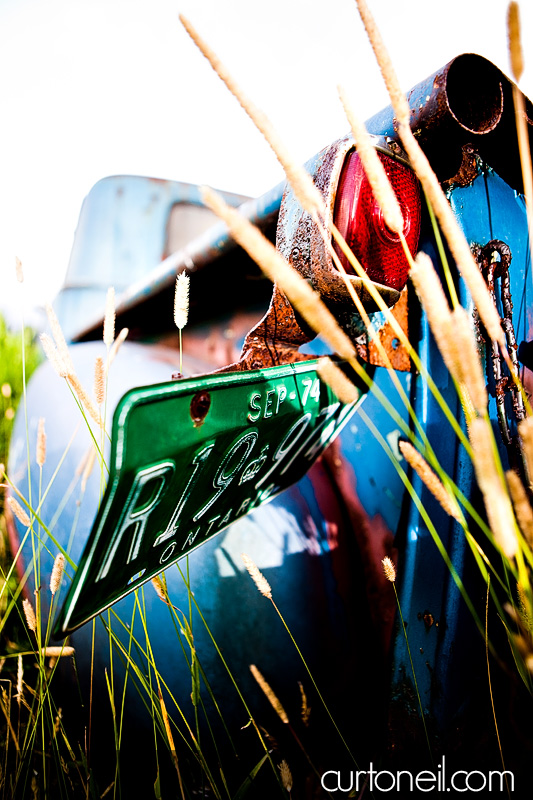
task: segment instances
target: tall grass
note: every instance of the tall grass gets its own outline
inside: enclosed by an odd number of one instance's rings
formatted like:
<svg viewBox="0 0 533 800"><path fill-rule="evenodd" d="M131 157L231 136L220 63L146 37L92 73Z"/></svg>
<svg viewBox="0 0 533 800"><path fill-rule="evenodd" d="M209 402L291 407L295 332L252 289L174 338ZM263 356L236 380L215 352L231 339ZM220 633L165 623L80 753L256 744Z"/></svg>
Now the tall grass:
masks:
<svg viewBox="0 0 533 800"><path fill-rule="evenodd" d="M95 696L92 686L98 659L92 625L91 689L87 701L79 688L79 709L61 709L53 691L68 661L70 677L76 678L77 655L68 642L58 647L50 640L51 620L76 565L53 535L58 516L43 520L42 505L58 472L43 486L42 469L46 459L43 422L37 449L40 484L24 497L6 474L0 476L11 488L10 512L24 529L23 540L31 542L32 560L20 582L15 579L18 552L2 568L1 608L4 643L0 683L0 797L94 797L122 797L128 766L122 754L127 731L128 699L135 690L152 724L153 790L156 798L165 796L165 769L171 766L176 797L252 798L264 779L275 797L301 796L304 779L319 781L320 770L308 731L309 706L304 688L302 717L295 726L258 666L252 664L258 692L263 691L277 714L264 727L212 631L210 619L197 602L188 571L177 565L186 591L187 608L175 607L163 574L149 586L136 591L129 619L122 619L112 608L101 621L107 631L109 654L105 677L106 697ZM352 367L401 426L405 459L462 530L508 640L508 651L497 651L489 638L488 605L484 623L412 481L377 430L374 435L392 459L474 617L484 647L520 677L528 691L533 691L533 557L531 484L516 473L505 475L490 422L482 360L472 333L470 310L461 308L452 294L451 306L432 263L421 253L415 259L404 244L414 285L461 401L468 435L453 416L416 351L377 293L375 300L403 342L450 423L450 430L471 460L484 501L484 513L475 508L439 463L437 443L430 442L389 362L388 368L399 395L394 401L383 396L358 361L353 344L315 292L296 274L261 234L207 189L205 200L226 221L233 235L278 285L305 319ZM405 101L365 3L359 0L361 14L377 55L395 107L402 141L426 190L436 219L475 301L486 329L507 357L499 321L468 247L434 176L410 132L405 116ZM54 340L44 337L43 344L60 377L66 381L92 439L91 450L59 503L82 503L90 464L99 459L101 494L107 477L105 415L111 362L116 354L111 292L105 316L104 351L97 361L94 397L79 381L54 314L49 314ZM275 150L299 199L323 234L325 243L335 258L321 195L287 153L265 117L252 104L187 21L185 26ZM20 338L15 345L0 319L0 347L5 347L0 382L4 411L0 424L4 455L13 410L38 356L24 337L25 370L21 369ZM166 670L160 665L151 629L148 592L154 593L167 608L177 646L190 674L190 692L174 695ZM195 641L202 627L227 678L254 748L241 757L236 739L243 733L227 718ZM357 759L323 697L322 692L266 581L246 564L259 589L275 609L288 646L301 658L302 676L312 687L314 702L324 707L327 726L321 734L346 747L352 760ZM108 785L97 785L93 752L99 733L92 722L102 704L106 706L115 762ZM321 376L347 403L352 396L346 377L327 360L320 369ZM519 428L529 475L533 475L533 417L529 415ZM41 585L41 557L46 551L56 559L50 586ZM297 774L291 759L296 757L284 738L286 728L305 764ZM351 113L345 94L342 99L359 142L366 135ZM185 297L175 311L180 337L180 370ZM357 295L353 298L372 338L378 337ZM389 203L382 176L375 177L376 196ZM372 290L361 266L348 250L350 264ZM394 403L406 406L412 422L406 426ZM423 705L418 694L422 724L431 749ZM417 677L410 650L413 683L418 693ZM397 208L387 216L398 227ZM520 381L507 358L513 380ZM70 537L76 536L77 514Z"/></svg>

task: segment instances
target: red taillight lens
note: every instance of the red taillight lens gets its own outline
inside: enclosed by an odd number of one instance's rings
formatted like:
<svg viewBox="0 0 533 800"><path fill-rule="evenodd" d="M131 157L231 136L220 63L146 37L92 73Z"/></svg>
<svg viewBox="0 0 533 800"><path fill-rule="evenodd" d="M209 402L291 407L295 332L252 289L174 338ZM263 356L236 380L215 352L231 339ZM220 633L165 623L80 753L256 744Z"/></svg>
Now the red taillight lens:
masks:
<svg viewBox="0 0 533 800"><path fill-rule="evenodd" d="M375 281L400 291L407 281L409 266L398 236L386 226L381 210L375 200L360 159L356 151L352 151L347 157L343 166L337 192L334 215L334 222L370 278ZM404 219L404 235L411 253L416 253L420 231L420 193L417 179L408 167L382 153L378 152L390 182L397 196ZM353 270L337 245L334 246L346 271L353 274Z"/></svg>

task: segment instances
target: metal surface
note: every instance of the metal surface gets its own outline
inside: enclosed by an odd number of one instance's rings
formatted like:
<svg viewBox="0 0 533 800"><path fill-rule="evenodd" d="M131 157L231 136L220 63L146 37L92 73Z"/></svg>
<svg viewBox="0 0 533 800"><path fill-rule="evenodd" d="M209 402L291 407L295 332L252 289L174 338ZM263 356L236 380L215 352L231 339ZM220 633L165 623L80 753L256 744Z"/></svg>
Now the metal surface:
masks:
<svg viewBox="0 0 533 800"><path fill-rule="evenodd" d="M488 60L475 54L461 54L412 89L407 96L411 112L411 127L441 182L453 179L461 170L463 159L462 147L468 143L507 183L518 191L523 191L520 162L516 140L516 132L512 94L512 82ZM398 141L393 110L390 106L368 119L367 126L371 132L389 137L393 141ZM530 134L530 141L533 145L531 103L525 98Z"/></svg>
<svg viewBox="0 0 533 800"><path fill-rule="evenodd" d="M355 404L341 404L317 375L315 362L241 374L215 376L131 390L120 402L114 416L109 480L105 496L56 627L56 634L63 636L84 623L240 518L301 478L324 449L340 432L355 411Z"/></svg>

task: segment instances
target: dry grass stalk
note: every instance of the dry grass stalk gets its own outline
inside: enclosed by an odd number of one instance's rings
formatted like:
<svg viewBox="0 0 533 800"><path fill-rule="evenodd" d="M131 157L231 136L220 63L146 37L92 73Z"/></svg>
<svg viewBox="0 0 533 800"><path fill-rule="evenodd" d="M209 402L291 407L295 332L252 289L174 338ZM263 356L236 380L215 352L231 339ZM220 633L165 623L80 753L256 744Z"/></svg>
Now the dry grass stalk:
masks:
<svg viewBox="0 0 533 800"><path fill-rule="evenodd" d="M165 595L163 584L160 576L156 574L151 580L153 586L158 596L163 602L167 603L167 599Z"/></svg>
<svg viewBox="0 0 533 800"><path fill-rule="evenodd" d="M460 510L455 498L451 496L443 484L424 458L414 447L410 442L400 440L399 445L400 451L408 463L416 472L424 484L448 515L460 522L462 518Z"/></svg>
<svg viewBox="0 0 533 800"><path fill-rule="evenodd" d="M528 416L518 424L518 431L521 444L521 448L527 468L530 484L530 486L533 482L533 417Z"/></svg>
<svg viewBox="0 0 533 800"><path fill-rule="evenodd" d="M227 225L233 237L258 264L268 277L278 285L312 329L318 333L341 357L349 359L355 356L354 348L346 334L341 330L334 317L321 300L319 296L299 274L290 266L276 249L259 230L235 210L229 207L216 192L205 187L202 191L203 200Z"/></svg>
<svg viewBox="0 0 533 800"><path fill-rule="evenodd" d="M51 575L50 582L50 590L52 595L55 595L59 588L61 584L62 579L65 566L65 558L62 553L58 553L55 559Z"/></svg>
<svg viewBox="0 0 533 800"><path fill-rule="evenodd" d="M423 252L419 252L416 256L409 275L422 305L425 311L434 336L440 350L443 326L449 318L451 311L440 280L429 256Z"/></svg>
<svg viewBox="0 0 533 800"><path fill-rule="evenodd" d="M59 377L67 378L68 374L68 370L66 365L61 358L58 351L51 338L46 334L44 333L39 336L46 356Z"/></svg>
<svg viewBox="0 0 533 800"><path fill-rule="evenodd" d="M107 347L111 347L115 337L115 292L113 287L109 287L106 296L106 303L103 330L103 341Z"/></svg>
<svg viewBox="0 0 533 800"><path fill-rule="evenodd" d="M41 649L42 654L45 658L48 657L52 658L67 657L73 656L75 652L75 648L71 646L66 645L62 646L48 646Z"/></svg>
<svg viewBox="0 0 533 800"><path fill-rule="evenodd" d="M403 234L404 226L403 215L398 201L381 161L364 124L356 115L343 87L338 86L338 92L356 144L357 152L361 160L366 175L370 183L375 200L381 209L386 224L390 229L398 234Z"/></svg>
<svg viewBox="0 0 533 800"><path fill-rule="evenodd" d="M490 338L499 343L502 348L506 347L505 337L500 323L500 319L481 272L473 256L467 241L444 194L428 160L408 127L401 127L399 131L403 146L431 204L442 231L447 241L458 268L468 287L477 310Z"/></svg>
<svg viewBox="0 0 533 800"><path fill-rule="evenodd" d="M322 196L315 186L309 174L292 158L267 117L246 95L207 43L203 40L190 22L184 15L180 14L179 18L189 35L216 73L236 99L266 140L283 168L290 183L301 205L313 216L324 213L324 204Z"/></svg>
<svg viewBox="0 0 533 800"><path fill-rule="evenodd" d="M17 686L16 684L17 691L15 696L20 707L21 700L23 699L23 660L21 654L17 658Z"/></svg>
<svg viewBox="0 0 533 800"><path fill-rule="evenodd" d="M280 775L283 786L287 792L291 792L293 785L293 780L292 776L291 771L285 758L279 765Z"/></svg>
<svg viewBox="0 0 533 800"><path fill-rule="evenodd" d="M23 272L22 263L18 257L15 257L15 264L16 276L17 280L20 284L24 282L24 276Z"/></svg>
<svg viewBox="0 0 533 800"><path fill-rule="evenodd" d="M122 328L120 332L113 343L110 349L106 360L105 369L106 375L108 371L111 364L115 358L121 346L127 337L129 333L129 328Z"/></svg>
<svg viewBox="0 0 533 800"><path fill-rule="evenodd" d="M388 581L394 583L396 579L396 569L390 557L387 556L382 559L382 565L384 574Z"/></svg>
<svg viewBox="0 0 533 800"><path fill-rule="evenodd" d="M385 83L397 118L398 123L409 125L410 117L409 107L398 80L391 60L378 28L365 0L357 0L358 9Z"/></svg>
<svg viewBox="0 0 533 800"><path fill-rule="evenodd" d="M184 797L182 782L176 750L170 725L170 722L163 697L159 687L158 693L163 721L169 745L171 751L171 755L178 777L180 785L182 798Z"/></svg>
<svg viewBox="0 0 533 800"><path fill-rule="evenodd" d="M518 541L516 533L516 526L512 506L505 486L498 469L495 456L492 428L485 418L479 417L472 421L469 430L469 434L473 452L473 459L477 480L484 498L488 521L496 543L508 559L514 557L518 549Z"/></svg>
<svg viewBox="0 0 533 800"><path fill-rule="evenodd" d="M346 376L338 366L328 357L321 357L317 367L317 371L320 377L334 392L340 401L347 404L355 402L360 396L360 392L356 387Z"/></svg>
<svg viewBox="0 0 533 800"><path fill-rule="evenodd" d="M13 514L19 521L23 525L27 527L31 527L31 522L29 517L26 512L14 497L10 496L7 499L7 503L10 509Z"/></svg>
<svg viewBox="0 0 533 800"><path fill-rule="evenodd" d="M533 628L533 621L526 591L525 591L523 586L518 582L516 585L517 590L518 610L522 622L524 626L531 635Z"/></svg>
<svg viewBox="0 0 533 800"><path fill-rule="evenodd" d="M512 470L510 470L505 473L510 494L518 524L530 548L533 548L533 511L522 482L517 473Z"/></svg>
<svg viewBox="0 0 533 800"><path fill-rule="evenodd" d="M272 599L272 593L270 585L251 558L245 553L241 553L241 557L246 568L260 593L269 599Z"/></svg>
<svg viewBox="0 0 533 800"><path fill-rule="evenodd" d="M35 633L37 629L37 623L34 609L29 599L25 598L23 601L23 609L26 620L28 627L31 631Z"/></svg>
<svg viewBox="0 0 533 800"><path fill-rule="evenodd" d="M469 314L461 307L457 307L451 314L449 320L444 326L443 337L446 344L442 347L441 352L448 368L458 383L466 389L468 393L473 406L479 415L483 415L487 407L488 398L486 388L486 382L470 322Z"/></svg>
<svg viewBox="0 0 533 800"><path fill-rule="evenodd" d="M75 373L68 373L68 380L73 390L84 407L91 417L98 425L102 425L102 420L98 411L93 402L85 390Z"/></svg>
<svg viewBox="0 0 533 800"><path fill-rule="evenodd" d="M307 696L304 688L302 682L298 682L300 688L301 698L302 703L301 706L301 718L304 725L308 727L310 723L311 707L309 706Z"/></svg>
<svg viewBox="0 0 533 800"><path fill-rule="evenodd" d="M468 313L461 306L451 311L441 283L430 258L420 251L416 257L410 276L427 316L433 334L446 366L457 382L469 393L472 406L480 414L484 414L487 404L486 384Z"/></svg>
<svg viewBox="0 0 533 800"><path fill-rule="evenodd" d="M176 279L174 305L174 321L176 326L180 331L184 328L188 321L189 305L189 298L190 278L188 274L184 272L180 272Z"/></svg>
<svg viewBox="0 0 533 800"><path fill-rule="evenodd" d="M105 397L105 375L104 362L102 357L98 356L95 361L94 384L94 394L98 407L103 404Z"/></svg>
<svg viewBox="0 0 533 800"><path fill-rule="evenodd" d="M271 704L276 713L285 724L289 724L289 718L281 703L270 686L256 666L252 664L250 666L250 670L254 678Z"/></svg>
<svg viewBox="0 0 533 800"><path fill-rule="evenodd" d="M431 204L459 269L469 289L479 314L491 339L498 341L504 350L506 345L499 317L482 275L477 265L464 235L461 230L429 162L412 133L409 122L410 114L406 99L400 88L389 56L373 18L364 0L357 0L359 11L385 82L397 120L399 133L403 146Z"/></svg>
<svg viewBox="0 0 533 800"><path fill-rule="evenodd" d="M518 83L521 79L524 67L524 62L521 41L521 31L519 5L515 0L511 0L508 7L507 16L508 39L511 68L514 79Z"/></svg>
<svg viewBox="0 0 533 800"><path fill-rule="evenodd" d="M56 345L60 360L63 362L68 372L75 372L74 366L70 354L61 326L53 308L50 303L46 303L45 308L53 339Z"/></svg>
<svg viewBox="0 0 533 800"><path fill-rule="evenodd" d="M46 458L46 443L45 422L44 418L40 418L38 424L37 438L36 447L36 462L39 467L43 468Z"/></svg>

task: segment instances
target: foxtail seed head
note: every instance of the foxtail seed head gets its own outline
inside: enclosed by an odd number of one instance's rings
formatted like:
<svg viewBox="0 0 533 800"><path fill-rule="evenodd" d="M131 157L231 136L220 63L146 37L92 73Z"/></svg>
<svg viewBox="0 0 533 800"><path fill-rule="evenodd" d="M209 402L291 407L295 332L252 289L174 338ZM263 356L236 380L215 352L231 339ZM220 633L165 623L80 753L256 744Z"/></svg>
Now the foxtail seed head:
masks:
<svg viewBox="0 0 533 800"><path fill-rule="evenodd" d="M68 370L67 366L62 359L51 338L45 332L40 335L40 340L45 354L58 375L63 378L67 378L68 374Z"/></svg>
<svg viewBox="0 0 533 800"><path fill-rule="evenodd" d="M342 371L328 356L320 358L317 370L320 377L335 393L340 401L349 405L359 399L360 393L355 386L345 375Z"/></svg>
<svg viewBox="0 0 533 800"><path fill-rule="evenodd" d="M189 305L189 298L190 278L188 274L184 272L180 272L176 279L174 305L174 321L176 326L180 331L184 328L188 321Z"/></svg>
<svg viewBox="0 0 533 800"><path fill-rule="evenodd" d="M401 88L391 60L378 28L365 0L357 0L358 9L375 56L390 97L391 101L398 123L408 125L410 120L410 110L404 93Z"/></svg>
<svg viewBox="0 0 533 800"><path fill-rule="evenodd" d="M26 597L23 601L23 609L26 620L28 627L31 631L35 633L37 628L37 624L36 619L35 612L31 603Z"/></svg>
<svg viewBox="0 0 533 800"><path fill-rule="evenodd" d="M38 427L36 449L36 462L39 467L43 467L46 459L46 443L45 422L44 418L40 418L38 423Z"/></svg>
<svg viewBox="0 0 533 800"><path fill-rule="evenodd" d="M272 599L272 593L270 585L251 558L245 553L240 554L246 568L260 593L269 599Z"/></svg>
<svg viewBox="0 0 533 800"><path fill-rule="evenodd" d="M31 521L26 512L14 497L10 496L7 499L7 503L10 509L13 514L24 526L29 527L31 526Z"/></svg>
<svg viewBox="0 0 533 800"><path fill-rule="evenodd" d="M293 785L293 780L290 768L285 758L279 765L280 775L282 783L286 791L290 793L292 789Z"/></svg>
<svg viewBox="0 0 533 800"><path fill-rule="evenodd" d="M58 590L60 586L63 575L65 564L65 558L62 553L58 553L55 559L51 575L50 582L50 591L53 596Z"/></svg>
<svg viewBox="0 0 533 800"><path fill-rule="evenodd" d="M289 719L285 710L280 701L274 692L257 667L253 664L249 666L253 676L267 698L275 711L283 722L288 725Z"/></svg>
<svg viewBox="0 0 533 800"><path fill-rule="evenodd" d="M382 565L385 576L389 582L395 583L396 578L396 570L391 558L387 556L382 559Z"/></svg>
<svg viewBox="0 0 533 800"><path fill-rule="evenodd" d="M521 41L521 32L519 4L515 0L511 0L508 7L507 18L507 23L509 52L512 74L517 84L521 79L524 67L524 62Z"/></svg>
<svg viewBox="0 0 533 800"><path fill-rule="evenodd" d="M495 459L495 448L491 426L484 417L479 417L470 422L469 433L473 454L473 459L477 480L484 498L489 524L496 542L508 559L514 557L518 549L518 541L516 533L516 525L510 500L500 475Z"/></svg>
<svg viewBox="0 0 533 800"><path fill-rule="evenodd" d="M445 487L431 468L425 459L413 446L410 442L400 441L398 446L405 459L418 475L424 484L437 500L446 513L457 520L461 522L461 516L459 508L456 501L448 492Z"/></svg>
<svg viewBox="0 0 533 800"><path fill-rule="evenodd" d="M283 168L299 202L313 216L323 213L324 205L323 199L308 173L292 158L267 117L247 96L208 44L204 41L191 23L184 15L180 13L179 18L191 38L207 60L217 75L225 84L266 140Z"/></svg>
<svg viewBox="0 0 533 800"><path fill-rule="evenodd" d="M98 406L102 405L105 398L105 376L104 363L102 357L98 356L95 361L94 386L94 395Z"/></svg>

